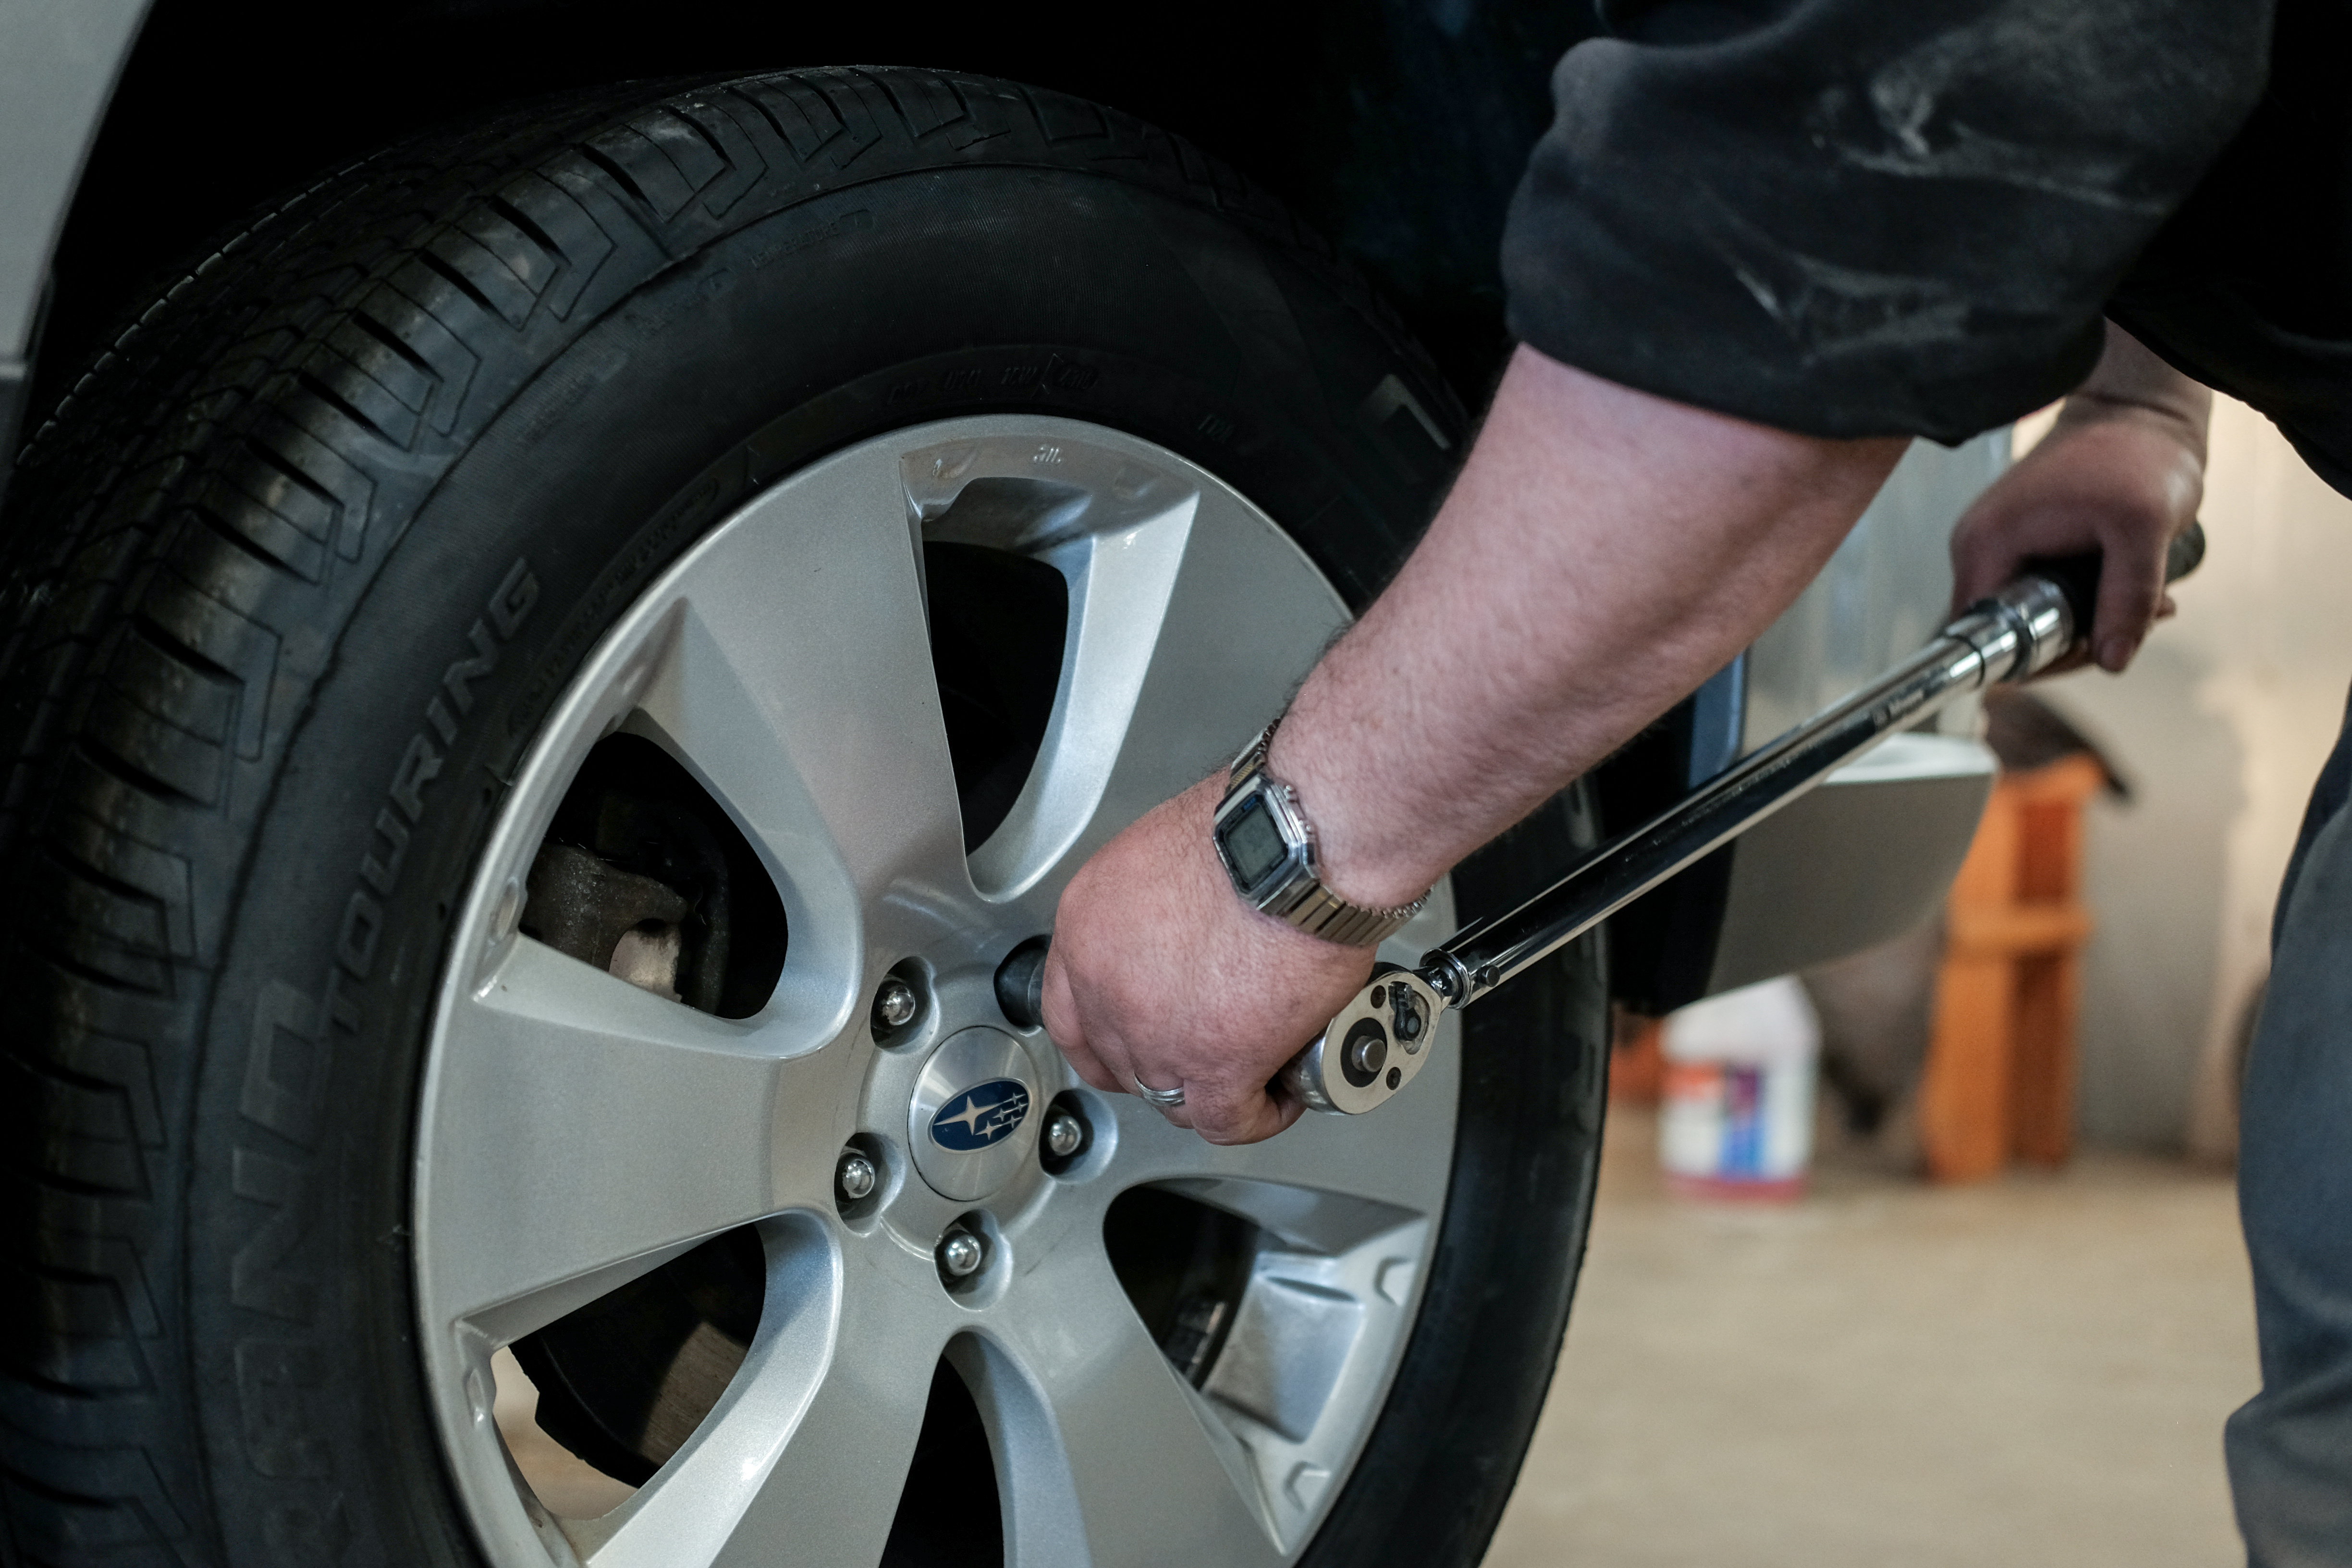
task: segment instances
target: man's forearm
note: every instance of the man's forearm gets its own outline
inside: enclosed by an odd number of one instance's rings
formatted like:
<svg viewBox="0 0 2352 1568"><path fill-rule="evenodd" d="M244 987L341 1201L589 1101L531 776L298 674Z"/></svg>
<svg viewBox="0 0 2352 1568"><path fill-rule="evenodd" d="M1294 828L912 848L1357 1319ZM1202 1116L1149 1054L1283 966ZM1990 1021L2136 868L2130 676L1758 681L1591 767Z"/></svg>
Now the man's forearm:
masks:
<svg viewBox="0 0 2352 1568"><path fill-rule="evenodd" d="M1325 878L1350 899L1374 904L1404 900L1617 747L1751 642L1821 569L1902 453L1903 440L1828 441L1774 430L1658 399L1591 376L1523 348L1511 363L1470 460L1428 534L1391 586L1308 678L1275 743L1271 770L1294 784L1317 827Z"/></svg>
<svg viewBox="0 0 2352 1568"><path fill-rule="evenodd" d="M1901 453L1902 441L1830 442L1763 428L1633 392L1522 351L1514 361L1459 482L1399 578L1311 674L1275 742L1270 771L1296 786L1318 836L1328 885L1360 903L1401 903L1621 743L1750 641L1814 575ZM1181 1088L1186 1099L1167 1114L1219 1142L1271 1137L1302 1110L1267 1087L1277 1068L1365 981L1372 954L1307 934L1239 900L1209 843L1222 778L1211 778L1149 812L1083 866L1062 895L1043 984L1044 1022L1083 1078L1100 1090Z"/></svg>

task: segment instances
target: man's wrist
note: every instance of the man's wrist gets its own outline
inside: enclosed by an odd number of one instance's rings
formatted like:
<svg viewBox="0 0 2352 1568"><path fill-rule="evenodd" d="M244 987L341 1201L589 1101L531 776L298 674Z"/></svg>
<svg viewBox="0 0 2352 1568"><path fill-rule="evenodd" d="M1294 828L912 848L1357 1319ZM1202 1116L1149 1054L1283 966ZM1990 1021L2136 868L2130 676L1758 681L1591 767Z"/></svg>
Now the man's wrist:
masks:
<svg viewBox="0 0 2352 1568"><path fill-rule="evenodd" d="M2107 325L2105 349L2091 374L2061 405L2056 427L2066 428L2120 419L2149 424L2174 437L2202 464L2212 399L2210 390L2169 364L2112 321Z"/></svg>
<svg viewBox="0 0 2352 1568"><path fill-rule="evenodd" d="M1305 933L1341 946L1371 948L1408 922L1427 901L1427 883L1394 902L1373 904L1350 897L1334 883L1319 853L1317 826L1297 791L1269 763L1269 752L1283 722L1278 718L1236 756L1213 819L1212 838L1217 856L1237 895L1247 905Z"/></svg>
<svg viewBox="0 0 2352 1568"><path fill-rule="evenodd" d="M1379 784L1349 763L1350 747L1332 744L1316 731L1313 714L1302 721L1294 711L1276 726L1266 757L1267 771L1288 784L1313 821L1319 873L1326 883L1352 901L1369 906L1397 906L1423 897L1450 868L1453 858L1442 856L1440 841L1446 824L1431 822L1420 836L1382 827L1383 819L1400 813L1382 809L1393 803L1370 798Z"/></svg>

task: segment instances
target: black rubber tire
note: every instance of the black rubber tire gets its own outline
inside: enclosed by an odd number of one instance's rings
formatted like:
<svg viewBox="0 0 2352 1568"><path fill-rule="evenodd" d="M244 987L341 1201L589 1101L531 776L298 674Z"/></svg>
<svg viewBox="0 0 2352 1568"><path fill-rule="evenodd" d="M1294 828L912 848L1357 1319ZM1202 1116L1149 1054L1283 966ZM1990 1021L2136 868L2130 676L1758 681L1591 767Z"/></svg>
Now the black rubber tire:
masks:
<svg viewBox="0 0 2352 1568"><path fill-rule="evenodd" d="M1436 374L1360 284L1272 201L1185 145L1107 109L1000 83L904 70L836 70L608 91L539 105L403 144L286 201L192 268L114 342L28 447L7 514L0 666L0 1011L5 1040L5 1374L0 1377L0 1487L12 1565L458 1564L478 1560L445 1476L414 1352L407 1220L416 1068L449 918L516 763L583 653L656 573L749 492L849 442L942 415L1024 409L1095 420L1164 444L1215 470L1266 508L1360 607L1398 562L1439 498L1465 422ZM1605 995L1590 946L1472 1014L1454 1189L1423 1314L1390 1406L1309 1560L1416 1568L1475 1561L1511 1487L1557 1352L1588 1220L1603 1094ZM1460 874L1466 908L1507 899L1591 836L1591 815L1567 797ZM436 700L489 626L497 659L454 710Z"/></svg>

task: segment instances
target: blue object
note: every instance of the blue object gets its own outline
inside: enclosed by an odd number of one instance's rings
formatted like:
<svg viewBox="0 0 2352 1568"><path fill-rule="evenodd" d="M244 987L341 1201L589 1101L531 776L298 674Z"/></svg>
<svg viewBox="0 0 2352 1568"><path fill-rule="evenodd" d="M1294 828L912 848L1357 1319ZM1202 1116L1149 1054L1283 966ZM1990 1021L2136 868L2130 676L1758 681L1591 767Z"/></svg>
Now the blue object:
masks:
<svg viewBox="0 0 2352 1568"><path fill-rule="evenodd" d="M1028 1089L1016 1079L997 1078L966 1089L950 1099L931 1119L930 1138L943 1148L960 1152L984 1150L1011 1135L1025 1118L1031 1102Z"/></svg>

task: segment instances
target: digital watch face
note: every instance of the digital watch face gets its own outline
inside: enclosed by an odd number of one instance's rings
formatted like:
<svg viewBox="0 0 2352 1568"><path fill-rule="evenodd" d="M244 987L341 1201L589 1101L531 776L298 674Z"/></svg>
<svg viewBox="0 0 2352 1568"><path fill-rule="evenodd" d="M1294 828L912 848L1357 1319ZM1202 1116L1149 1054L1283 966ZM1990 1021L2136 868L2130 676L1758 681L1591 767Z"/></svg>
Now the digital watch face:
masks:
<svg viewBox="0 0 2352 1568"><path fill-rule="evenodd" d="M1228 865L1240 885L1255 890L1287 860L1289 849L1262 795L1246 797L1218 830L1218 841Z"/></svg>

